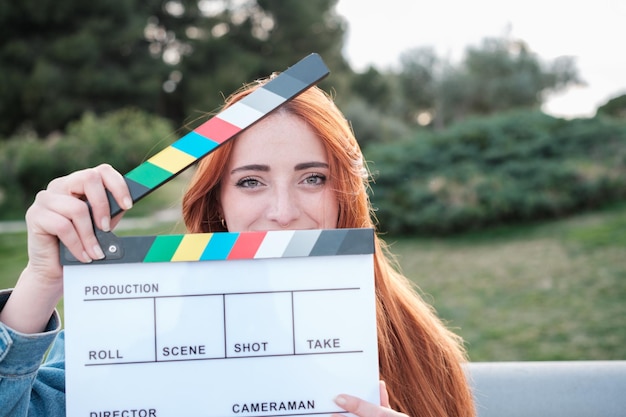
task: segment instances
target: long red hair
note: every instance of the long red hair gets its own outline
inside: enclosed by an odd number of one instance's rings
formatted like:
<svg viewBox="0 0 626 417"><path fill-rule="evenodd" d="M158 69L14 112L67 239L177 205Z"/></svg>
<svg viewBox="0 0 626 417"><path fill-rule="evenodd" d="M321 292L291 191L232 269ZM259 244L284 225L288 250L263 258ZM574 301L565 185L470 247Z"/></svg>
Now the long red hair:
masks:
<svg viewBox="0 0 626 417"><path fill-rule="evenodd" d="M421 298L407 278L402 274L383 240L376 235L374 262L376 291L380 378L386 382L389 391L391 408L415 417L475 416L471 392L461 364L467 360L461 339L446 328L430 306ZM299 117L306 122L323 142L328 154L330 171L329 178L335 189L339 204L338 228L375 228L373 210L368 198L369 174L360 148L349 124L328 94L316 87L311 87L276 111L286 111ZM220 183L232 151L232 140L223 145L199 163L182 203L184 223L190 233L226 231L220 220L219 197ZM243 87L228 98L224 107L232 105L260 86L264 80Z"/></svg>

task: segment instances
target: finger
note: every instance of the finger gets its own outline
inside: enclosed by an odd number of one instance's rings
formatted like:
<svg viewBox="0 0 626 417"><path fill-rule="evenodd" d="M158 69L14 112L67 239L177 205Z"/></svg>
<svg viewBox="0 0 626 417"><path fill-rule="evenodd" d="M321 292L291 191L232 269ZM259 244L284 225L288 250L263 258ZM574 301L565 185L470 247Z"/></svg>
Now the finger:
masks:
<svg viewBox="0 0 626 417"><path fill-rule="evenodd" d="M26 219L28 227L29 241L28 249L29 255L29 262L36 267L41 267L53 276L61 274L55 272L51 261L59 261L59 252L58 241L61 240L72 254L79 260L83 262L90 262L93 260L86 252L83 245L74 229L73 224L65 217L57 213L42 209L35 203L26 213ZM56 269L60 270L60 264Z"/></svg>
<svg viewBox="0 0 626 417"><path fill-rule="evenodd" d="M60 194L68 194L88 201L92 211L93 221L98 228L108 232L111 228L111 222L109 201L105 190L108 189L120 207L124 209L132 207L132 200L127 186L122 175L108 164L103 164L93 168L77 171L64 177L57 178L48 185L48 190Z"/></svg>
<svg viewBox="0 0 626 417"><path fill-rule="evenodd" d="M335 403L340 407L347 411L360 417L406 417L406 415L398 412L389 408L382 407L359 398L345 394L341 394L335 398Z"/></svg>
<svg viewBox="0 0 626 417"><path fill-rule="evenodd" d="M89 176L84 184L84 190L85 196L91 208L91 213L93 220L97 227L104 231L110 231L111 227L110 207L106 192L106 188L104 184L103 179L96 169L94 169L95 174Z"/></svg>
<svg viewBox="0 0 626 417"><path fill-rule="evenodd" d="M73 223L64 216L53 214L48 217L49 223L54 223L54 230L51 226L47 226L48 231L56 234L58 238L72 254L77 259L85 263L90 263L94 259L100 259L99 252L96 248L97 242L94 237L94 244L89 237L83 240L77 232Z"/></svg>
<svg viewBox="0 0 626 417"><path fill-rule="evenodd" d="M111 219L111 230L115 229L115 228L119 223L123 217L125 212L123 210L121 213L115 216Z"/></svg>
<svg viewBox="0 0 626 417"><path fill-rule="evenodd" d="M60 177L55 179L49 183L46 191L48 191L59 196L67 195L79 199L89 201L92 210L91 215L96 226L103 230L110 230L110 222L108 210L108 202L101 176L95 168L83 169L85 170L76 171L64 177ZM67 209L64 213L68 213Z"/></svg>
<svg viewBox="0 0 626 417"><path fill-rule="evenodd" d="M128 187L121 174L108 164L102 164L92 169L94 173L90 173L85 184L85 195L91 206L92 210L92 215L95 223L102 231L110 231L112 227L111 209L106 191L108 190L121 209L127 210L132 207L132 201ZM118 217L113 225L117 224L122 217Z"/></svg>
<svg viewBox="0 0 626 417"><path fill-rule="evenodd" d="M335 398L335 403L339 406L345 410L361 417L370 417L377 416L377 412L380 407L356 397L344 394L341 394Z"/></svg>
<svg viewBox="0 0 626 417"><path fill-rule="evenodd" d="M37 194L36 202L30 211L29 217L32 223L34 233L44 233L56 236L67 246L71 253L79 259L86 261L83 252L88 254L90 259L102 259L104 255L95 236L92 221L87 204L83 201L67 195L61 195L47 191L43 191Z"/></svg>
<svg viewBox="0 0 626 417"><path fill-rule="evenodd" d="M132 208L133 204L132 198L126 182L123 176L111 166L107 164L102 164L95 168L97 169L101 174L105 187L111 194L121 209L126 210Z"/></svg>
<svg viewBox="0 0 626 417"><path fill-rule="evenodd" d="M388 390L387 392L386 384L383 380L379 381L380 398L381 406L383 407L390 408Z"/></svg>

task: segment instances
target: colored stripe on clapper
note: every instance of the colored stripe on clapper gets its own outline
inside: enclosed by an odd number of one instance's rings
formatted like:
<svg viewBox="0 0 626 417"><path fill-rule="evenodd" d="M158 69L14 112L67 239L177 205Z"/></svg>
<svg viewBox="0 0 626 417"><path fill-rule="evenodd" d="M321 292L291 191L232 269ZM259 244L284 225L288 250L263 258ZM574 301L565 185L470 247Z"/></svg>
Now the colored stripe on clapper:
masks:
<svg viewBox="0 0 626 417"><path fill-rule="evenodd" d="M373 241L373 229L322 229L318 230L298 230L247 232L226 232L170 235L119 237L126 254L120 259L106 259L98 261L99 264L173 262L282 258L345 255L370 254L374 252ZM79 260L66 258L62 260L65 265L83 265Z"/></svg>
<svg viewBox="0 0 626 417"><path fill-rule="evenodd" d="M328 69L318 54L310 54L241 100L216 115L129 172L124 177L134 203L176 176L200 159L206 156L234 136L248 128L288 101L315 84L330 73ZM109 193L108 197L112 216L123 211Z"/></svg>

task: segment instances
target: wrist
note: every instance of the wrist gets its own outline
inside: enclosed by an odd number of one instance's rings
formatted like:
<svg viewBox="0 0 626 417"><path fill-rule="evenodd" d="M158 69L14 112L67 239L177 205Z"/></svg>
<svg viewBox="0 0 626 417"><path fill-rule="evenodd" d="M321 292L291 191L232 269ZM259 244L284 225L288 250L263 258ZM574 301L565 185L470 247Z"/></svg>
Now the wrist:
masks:
<svg viewBox="0 0 626 417"><path fill-rule="evenodd" d="M6 325L21 333L28 334L38 333L44 331L62 295L62 279L45 279L37 275L30 265L25 268L4 307L0 313L0 320Z"/></svg>

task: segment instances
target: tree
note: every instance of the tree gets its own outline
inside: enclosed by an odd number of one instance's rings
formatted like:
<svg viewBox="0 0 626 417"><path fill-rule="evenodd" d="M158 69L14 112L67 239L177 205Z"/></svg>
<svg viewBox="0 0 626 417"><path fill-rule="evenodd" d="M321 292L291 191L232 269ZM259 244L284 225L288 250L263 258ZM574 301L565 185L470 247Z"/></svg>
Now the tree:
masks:
<svg viewBox="0 0 626 417"><path fill-rule="evenodd" d="M597 115L602 115L622 119L626 119L626 94L622 94L611 99L597 109Z"/></svg>
<svg viewBox="0 0 626 417"><path fill-rule="evenodd" d="M441 70L442 62L437 56L433 48L429 47L421 47L409 50L402 54L400 58L401 71L398 76L404 97L405 109L404 119L413 123L425 112L432 111L435 100L437 84L437 79Z"/></svg>
<svg viewBox="0 0 626 417"><path fill-rule="evenodd" d="M462 119L470 115L486 115L516 108L538 108L549 93L559 91L573 84L582 83L572 57L560 57L551 62L543 62L523 41L506 37L484 39L480 46L467 48L463 60L457 65L438 58L431 48L420 48L408 51L402 56L399 77L403 86L402 90L407 104L407 117L410 119L421 113L429 113L435 126L440 127Z"/></svg>
<svg viewBox="0 0 626 417"><path fill-rule="evenodd" d="M179 127L187 116L192 118L213 110L223 102L223 95L239 88L241 84L284 69L312 52L319 52L335 74L350 71L341 53L346 23L335 11L336 0L320 0L301 2L284 2L276 0L108 0L77 1L24 0L17 2L1 2L0 10L0 136L8 136L21 128L32 128L41 136L60 130L87 110L99 114L109 110L130 106L168 117ZM333 77L332 86L343 79ZM326 80L326 89L332 83Z"/></svg>
<svg viewBox="0 0 626 417"><path fill-rule="evenodd" d="M364 72L355 74L352 78L350 84L351 89L361 97L368 103L380 108L383 111L388 111L393 102L394 89L391 83L392 78L382 74L373 66L369 66Z"/></svg>
<svg viewBox="0 0 626 417"><path fill-rule="evenodd" d="M76 119L85 111L102 112L120 107L121 103L157 111L161 92L161 85L166 74L166 67L161 61L152 57L143 35L148 17L161 6L159 1L121 0L92 0L87 2L76 0L55 1L47 0L23 0L18 2L2 2L0 9L0 65L2 72L0 79L0 136L7 136L21 128L31 128L41 135L63 129L69 121Z"/></svg>
<svg viewBox="0 0 626 417"><path fill-rule="evenodd" d="M189 117L194 118L204 112L215 110L223 101L223 96L241 87L243 83L267 76L276 71L281 71L313 52L319 53L333 72L347 71L348 67L341 53L346 22L334 10L337 0L321 0L302 2L287 2L275 0L197 2L199 12L192 24L183 33L184 43L190 46L190 53L181 60L182 81L179 85L183 99L176 105ZM205 3L212 3L211 8L202 8ZM328 87L331 82L323 81L321 85Z"/></svg>
<svg viewBox="0 0 626 417"><path fill-rule="evenodd" d="M538 108L543 102L547 93L559 91L572 84L581 82L572 57L561 57L551 63L543 63L536 54L530 50L524 41L505 38L486 38L480 48L468 47L465 60L457 70L449 72L442 81L439 97L442 101L438 108L441 112L435 116L443 123L461 119L470 114L486 115L515 108ZM450 88L463 83L462 95Z"/></svg>

